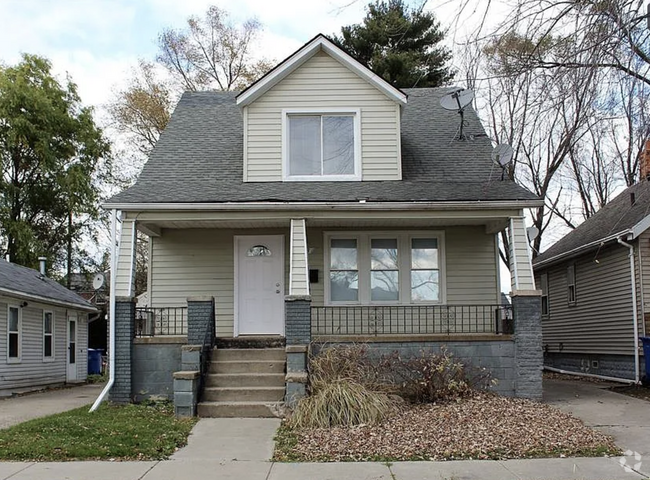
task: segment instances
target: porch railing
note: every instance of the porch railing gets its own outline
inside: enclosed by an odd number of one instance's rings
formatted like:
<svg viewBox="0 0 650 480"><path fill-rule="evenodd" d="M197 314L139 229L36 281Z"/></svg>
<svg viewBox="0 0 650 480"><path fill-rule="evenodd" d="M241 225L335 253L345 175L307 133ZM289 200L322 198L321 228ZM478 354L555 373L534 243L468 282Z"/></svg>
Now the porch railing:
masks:
<svg viewBox="0 0 650 480"><path fill-rule="evenodd" d="M148 307L137 307L135 314L135 337L174 336L187 335L187 307L160 307L156 308Z"/></svg>
<svg viewBox="0 0 650 480"><path fill-rule="evenodd" d="M311 311L312 336L327 335L369 335L373 336L410 334L419 335L437 334L442 335L465 334L514 334L514 326L512 306L493 304L491 305L413 305L334 306L312 306Z"/></svg>

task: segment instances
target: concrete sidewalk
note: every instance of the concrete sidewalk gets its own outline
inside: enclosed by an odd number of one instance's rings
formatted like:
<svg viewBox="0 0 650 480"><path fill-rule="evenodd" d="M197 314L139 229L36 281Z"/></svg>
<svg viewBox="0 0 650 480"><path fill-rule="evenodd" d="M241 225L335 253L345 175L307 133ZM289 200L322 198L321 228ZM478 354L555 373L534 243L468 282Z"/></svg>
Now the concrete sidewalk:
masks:
<svg viewBox="0 0 650 480"><path fill-rule="evenodd" d="M0 429L4 428L33 419L74 409L94 402L105 384L96 384L90 385L84 384L82 385L44 391L36 393L30 393L19 396L0 399Z"/></svg>

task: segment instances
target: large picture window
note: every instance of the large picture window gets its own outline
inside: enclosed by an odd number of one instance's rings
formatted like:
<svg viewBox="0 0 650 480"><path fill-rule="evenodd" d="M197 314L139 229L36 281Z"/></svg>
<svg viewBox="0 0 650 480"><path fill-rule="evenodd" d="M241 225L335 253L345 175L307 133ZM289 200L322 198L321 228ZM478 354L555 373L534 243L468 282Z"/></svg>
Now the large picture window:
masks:
<svg viewBox="0 0 650 480"><path fill-rule="evenodd" d="M9 306L8 309L7 336L7 361L10 363L20 362L21 358L22 348L21 344L22 340L22 331L21 312L18 306Z"/></svg>
<svg viewBox="0 0 650 480"><path fill-rule="evenodd" d="M285 178L289 180L298 180L302 181L319 180L335 181L340 180L360 180L360 141L359 112L353 111L311 112L285 112L285 134L283 147L285 159Z"/></svg>
<svg viewBox="0 0 650 480"><path fill-rule="evenodd" d="M420 233L402 233L391 235L369 232L350 234L327 233L325 243L329 247L326 251L329 280L326 302L333 304L364 304L368 303L411 304L435 304L444 302L442 232Z"/></svg>
<svg viewBox="0 0 650 480"><path fill-rule="evenodd" d="M49 311L43 311L43 360L46 361L50 360L54 360L54 319L53 312Z"/></svg>

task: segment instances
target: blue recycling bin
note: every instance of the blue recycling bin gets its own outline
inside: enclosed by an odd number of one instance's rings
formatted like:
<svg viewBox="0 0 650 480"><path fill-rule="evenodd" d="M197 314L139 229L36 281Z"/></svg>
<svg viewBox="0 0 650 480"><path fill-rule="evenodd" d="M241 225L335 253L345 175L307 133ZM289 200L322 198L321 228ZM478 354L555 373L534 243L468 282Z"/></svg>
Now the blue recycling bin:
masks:
<svg viewBox="0 0 650 480"><path fill-rule="evenodd" d="M102 358L102 354L101 350L96 349L92 349L88 348L88 374L94 374L98 375L101 374Z"/></svg>
<svg viewBox="0 0 650 480"><path fill-rule="evenodd" d="M642 342L645 362L645 378L646 382L650 381L650 337L639 337Z"/></svg>

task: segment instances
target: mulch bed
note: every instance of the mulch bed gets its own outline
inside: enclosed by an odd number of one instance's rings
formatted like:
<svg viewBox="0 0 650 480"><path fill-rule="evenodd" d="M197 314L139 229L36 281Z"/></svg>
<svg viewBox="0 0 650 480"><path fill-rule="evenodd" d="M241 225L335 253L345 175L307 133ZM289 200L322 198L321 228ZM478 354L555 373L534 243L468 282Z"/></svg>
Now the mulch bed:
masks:
<svg viewBox="0 0 650 480"><path fill-rule="evenodd" d="M611 387L610 390L614 392L624 394L630 396L648 401L650 401L650 387L644 386L640 386L633 385L629 386L621 386Z"/></svg>
<svg viewBox="0 0 650 480"><path fill-rule="evenodd" d="M587 427L579 420L550 406L522 399L508 398L482 392L470 398L443 404L429 404L403 407L386 421L376 426L341 427L293 431L285 424L279 433L275 459L281 461L366 461L498 459L542 457L618 455L620 451L610 437Z"/></svg>

